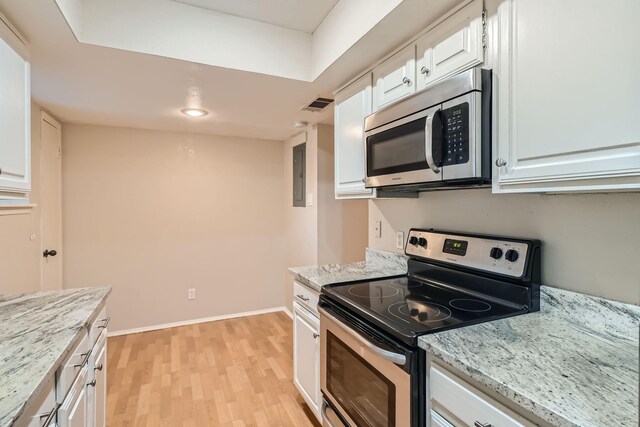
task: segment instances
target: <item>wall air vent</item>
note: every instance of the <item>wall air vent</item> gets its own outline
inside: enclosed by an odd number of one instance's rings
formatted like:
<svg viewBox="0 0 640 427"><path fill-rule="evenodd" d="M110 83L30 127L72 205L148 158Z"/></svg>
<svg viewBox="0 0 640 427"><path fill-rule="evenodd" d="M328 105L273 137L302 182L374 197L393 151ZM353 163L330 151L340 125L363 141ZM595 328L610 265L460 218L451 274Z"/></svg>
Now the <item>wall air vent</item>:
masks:
<svg viewBox="0 0 640 427"><path fill-rule="evenodd" d="M334 101L333 99L320 97L317 97L311 101L301 108L301 110L308 111L317 112L321 111L329 105Z"/></svg>

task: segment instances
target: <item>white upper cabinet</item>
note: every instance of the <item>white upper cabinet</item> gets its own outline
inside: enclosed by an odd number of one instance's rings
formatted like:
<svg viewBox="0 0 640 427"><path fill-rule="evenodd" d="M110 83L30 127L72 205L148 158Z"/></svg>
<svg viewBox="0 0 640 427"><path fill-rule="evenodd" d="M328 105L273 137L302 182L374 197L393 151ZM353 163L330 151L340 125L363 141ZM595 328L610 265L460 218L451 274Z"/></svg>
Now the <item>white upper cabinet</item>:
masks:
<svg viewBox="0 0 640 427"><path fill-rule="evenodd" d="M373 107L374 111L394 101L414 93L416 89L415 80L415 65L416 49L415 44L411 44L388 59L373 70L373 77L375 86L373 93Z"/></svg>
<svg viewBox="0 0 640 427"><path fill-rule="evenodd" d="M4 23L4 17L0 15L0 199L19 197L30 191L30 71L26 47L9 27Z"/></svg>
<svg viewBox="0 0 640 427"><path fill-rule="evenodd" d="M494 98L495 111L493 192L535 192L632 190L640 188L640 58L637 53L640 36L640 0L621 0L605 3L595 0L506 0L498 5L498 36L496 72L497 89Z"/></svg>
<svg viewBox="0 0 640 427"><path fill-rule="evenodd" d="M420 38L417 42L416 80L417 90L421 90L434 83L447 77L482 63L484 58L483 33L483 0L475 0L447 19Z"/></svg>
<svg viewBox="0 0 640 427"><path fill-rule="evenodd" d="M335 198L365 198L374 196L374 190L365 188L364 180L366 171L365 164L364 118L372 113L372 96L371 73L366 74L336 95L334 112L335 176Z"/></svg>

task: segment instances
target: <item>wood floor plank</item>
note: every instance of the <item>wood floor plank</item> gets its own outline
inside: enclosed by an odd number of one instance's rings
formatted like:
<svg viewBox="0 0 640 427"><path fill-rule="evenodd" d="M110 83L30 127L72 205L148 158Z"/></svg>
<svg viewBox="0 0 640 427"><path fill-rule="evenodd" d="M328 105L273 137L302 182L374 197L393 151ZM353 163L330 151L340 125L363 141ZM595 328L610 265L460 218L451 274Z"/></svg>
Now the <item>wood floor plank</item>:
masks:
<svg viewBox="0 0 640 427"><path fill-rule="evenodd" d="M319 427L318 423L292 383L292 321L283 312L220 321L110 338L108 342L107 423L109 427L137 426L196 427Z"/></svg>

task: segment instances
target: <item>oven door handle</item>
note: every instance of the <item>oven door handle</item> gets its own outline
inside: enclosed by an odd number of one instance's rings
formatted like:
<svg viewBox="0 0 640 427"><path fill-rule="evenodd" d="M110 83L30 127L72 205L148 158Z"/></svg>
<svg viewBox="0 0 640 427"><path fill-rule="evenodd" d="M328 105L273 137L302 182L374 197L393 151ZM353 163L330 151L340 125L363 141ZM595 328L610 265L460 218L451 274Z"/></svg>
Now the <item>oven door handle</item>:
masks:
<svg viewBox="0 0 640 427"><path fill-rule="evenodd" d="M437 113L438 109L434 113L427 116L425 127L425 150L426 160L429 167L435 174L438 174L440 171L439 167L437 166L433 157L433 122L434 118Z"/></svg>
<svg viewBox="0 0 640 427"><path fill-rule="evenodd" d="M328 427L335 427L329 418L327 414L327 411L328 405L323 399L322 403L321 414L323 422L327 422Z"/></svg>
<svg viewBox="0 0 640 427"><path fill-rule="evenodd" d="M397 353L380 348L356 332L347 327L339 320L322 307L318 307L320 314L325 316L337 325L345 332L354 338L361 344L369 349L374 354L386 360L395 364L402 365L406 365L406 356L402 354Z"/></svg>

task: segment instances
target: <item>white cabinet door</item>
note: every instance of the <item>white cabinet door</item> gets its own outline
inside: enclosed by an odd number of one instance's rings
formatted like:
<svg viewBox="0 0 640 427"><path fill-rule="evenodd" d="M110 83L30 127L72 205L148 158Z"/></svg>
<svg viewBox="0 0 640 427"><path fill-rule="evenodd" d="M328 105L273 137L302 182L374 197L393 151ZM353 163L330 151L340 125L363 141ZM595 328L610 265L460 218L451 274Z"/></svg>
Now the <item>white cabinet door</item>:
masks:
<svg viewBox="0 0 640 427"><path fill-rule="evenodd" d="M415 92L415 64L416 48L415 44L411 44L391 57L374 69L373 74L374 81L373 104L374 111L392 102Z"/></svg>
<svg viewBox="0 0 640 427"><path fill-rule="evenodd" d="M30 189L30 70L29 63L26 59L24 46L11 30L0 19L0 197L4 197L8 193L27 193Z"/></svg>
<svg viewBox="0 0 640 427"><path fill-rule="evenodd" d="M366 172L365 161L364 118L372 113L372 88L371 73L368 73L337 94L334 112L335 154L335 198L366 198L374 196L374 190L365 188L364 181Z"/></svg>
<svg viewBox="0 0 640 427"><path fill-rule="evenodd" d="M619 0L605 5L596 0L506 0L498 6L498 32L499 36L497 81L497 130L494 134L494 192L591 191L640 189L640 57L637 53L640 36L640 2L636 0Z"/></svg>
<svg viewBox="0 0 640 427"><path fill-rule="evenodd" d="M95 362L94 371L95 386L93 388L93 407L89 414L89 415L93 422L92 426L97 427L106 427L106 390L107 368L107 343L105 338L104 343L98 351L98 355Z"/></svg>
<svg viewBox="0 0 640 427"><path fill-rule="evenodd" d="M434 28L417 41L417 73L416 78L418 91L438 81L482 63L484 58L482 13L483 9L483 0L475 0Z"/></svg>
<svg viewBox="0 0 640 427"><path fill-rule="evenodd" d="M75 382L58 411L58 427L87 427L87 383L88 376L86 364L82 369Z"/></svg>
<svg viewBox="0 0 640 427"><path fill-rule="evenodd" d="M320 381L320 350L319 327L319 320L300 305L294 302L294 384L306 402L312 410L320 422L321 418L320 410L321 406Z"/></svg>

